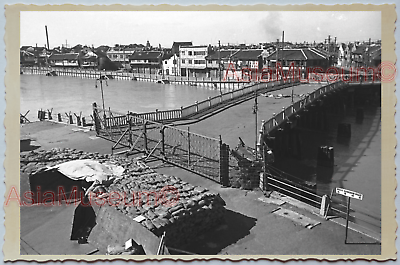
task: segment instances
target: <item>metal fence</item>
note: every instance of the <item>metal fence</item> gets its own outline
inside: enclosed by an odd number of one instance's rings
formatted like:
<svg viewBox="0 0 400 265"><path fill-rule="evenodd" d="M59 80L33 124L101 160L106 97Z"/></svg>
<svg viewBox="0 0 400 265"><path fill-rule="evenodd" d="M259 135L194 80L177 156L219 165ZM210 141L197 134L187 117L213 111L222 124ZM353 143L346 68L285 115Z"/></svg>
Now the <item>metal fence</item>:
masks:
<svg viewBox="0 0 400 265"><path fill-rule="evenodd" d="M95 127L98 135L114 142L112 149L114 151L123 148L127 150L143 152L148 157L155 157L163 160L169 163L185 168L220 183L221 181L220 165L221 161L220 156L221 140L201 135L194 133L189 130L184 130L153 121L143 119L133 114L122 115L119 113L101 109L94 104L93 109L95 120Z"/></svg>
<svg viewBox="0 0 400 265"><path fill-rule="evenodd" d="M299 83L292 80L288 80L285 84L282 79L281 81L277 81L266 83L259 83L250 85L241 89L231 91L200 101L186 107L182 107L179 109L161 111L157 110L152 112L130 114L142 119L160 122L168 122L181 119L185 119L189 118L194 115L213 108L217 106L243 97L247 95L252 94L256 91L272 89L276 88L279 84L279 86L285 85L290 86L298 84ZM115 126L117 122L121 126L127 126L127 121L125 118L125 114L118 114L122 118L118 119L116 115L111 121Z"/></svg>

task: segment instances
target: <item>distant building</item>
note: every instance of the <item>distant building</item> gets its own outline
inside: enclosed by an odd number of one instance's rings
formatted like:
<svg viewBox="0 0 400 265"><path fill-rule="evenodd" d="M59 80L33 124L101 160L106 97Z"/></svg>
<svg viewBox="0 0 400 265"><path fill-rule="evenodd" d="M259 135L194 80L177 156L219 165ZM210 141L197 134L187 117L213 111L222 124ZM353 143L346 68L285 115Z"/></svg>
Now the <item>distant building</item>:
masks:
<svg viewBox="0 0 400 265"><path fill-rule="evenodd" d="M271 54L266 58L266 62L267 66L271 67L275 67L276 59L280 62L284 70L288 70L291 63L294 63L294 66L299 67L316 67L327 68L329 64L329 61L326 55L322 52L315 48L303 48L301 49L286 49L282 50L276 51Z"/></svg>
<svg viewBox="0 0 400 265"><path fill-rule="evenodd" d="M368 66L374 67L378 67L381 63L381 48L379 45L379 47L372 50L370 50L369 58L368 62Z"/></svg>
<svg viewBox="0 0 400 265"><path fill-rule="evenodd" d="M186 76L190 75L199 77L208 75L207 74L206 56L208 55L209 46L180 46L180 65L181 75Z"/></svg>
<svg viewBox="0 0 400 265"><path fill-rule="evenodd" d="M132 54L129 59L130 66L133 72L142 73L152 73L150 74L158 73L161 69L162 71L162 61L164 53L161 51L139 51Z"/></svg>
<svg viewBox="0 0 400 265"><path fill-rule="evenodd" d="M133 53L137 51L140 51L144 48L133 48L121 46L117 46L119 47L112 47L108 49L106 53L108 58L112 61L114 62L118 62L125 66L129 65L130 61L130 58Z"/></svg>
<svg viewBox="0 0 400 265"><path fill-rule="evenodd" d="M179 58L179 51L181 46L191 46L193 45L192 42L173 42L172 49L172 53L178 56Z"/></svg>
<svg viewBox="0 0 400 265"><path fill-rule="evenodd" d="M48 52L46 48L42 47L22 46L20 49L20 64L23 65L29 66L38 65L46 65L46 63L48 56Z"/></svg>
<svg viewBox="0 0 400 265"><path fill-rule="evenodd" d="M354 66L358 67L365 66L378 66L380 62L381 51L381 46L376 44L371 45L365 44L360 44L352 53L352 60L354 64ZM378 60L379 62L377 65Z"/></svg>
<svg viewBox="0 0 400 265"><path fill-rule="evenodd" d="M267 51L262 49L249 49L245 50L241 50L235 54L231 57L231 62L235 63L236 66L241 69L241 68L246 67L252 69L262 69L262 68L264 64L264 60L267 56Z"/></svg>
<svg viewBox="0 0 400 265"><path fill-rule="evenodd" d="M178 63L178 59L179 59L176 54L170 53L168 53L164 55L162 61L162 70L164 75L167 75L180 76L180 69Z"/></svg>
<svg viewBox="0 0 400 265"><path fill-rule="evenodd" d="M80 67L85 68L97 68L98 64L98 57L90 48L86 47L87 48L83 48L79 55L79 57Z"/></svg>
<svg viewBox="0 0 400 265"><path fill-rule="evenodd" d="M51 66L56 67L79 67L80 65L79 57L79 53L68 53L64 54L54 54L49 57L49 62Z"/></svg>
<svg viewBox="0 0 400 265"><path fill-rule="evenodd" d="M229 50L225 50L217 51L213 53L206 56L206 60L207 70L209 77L219 77L219 71L221 71L221 76L223 76L224 72L223 74L224 69L227 69L228 65L228 64L231 60L232 56L239 52L239 49L227 49ZM234 66L237 67L237 65Z"/></svg>

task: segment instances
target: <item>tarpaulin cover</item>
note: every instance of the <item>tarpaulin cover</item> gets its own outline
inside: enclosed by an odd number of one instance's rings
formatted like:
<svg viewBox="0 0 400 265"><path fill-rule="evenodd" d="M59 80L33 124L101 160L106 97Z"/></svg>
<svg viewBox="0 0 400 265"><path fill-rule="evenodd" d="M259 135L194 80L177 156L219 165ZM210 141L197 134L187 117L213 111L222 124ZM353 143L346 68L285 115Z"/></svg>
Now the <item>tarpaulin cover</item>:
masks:
<svg viewBox="0 0 400 265"><path fill-rule="evenodd" d="M107 181L113 178L121 178L124 171L123 167L112 164L101 163L97 161L89 159L85 159L83 160L75 160L66 162L49 168L49 170L53 169L57 169L61 173L69 178L73 180L85 180L88 182L95 182L102 183Z"/></svg>

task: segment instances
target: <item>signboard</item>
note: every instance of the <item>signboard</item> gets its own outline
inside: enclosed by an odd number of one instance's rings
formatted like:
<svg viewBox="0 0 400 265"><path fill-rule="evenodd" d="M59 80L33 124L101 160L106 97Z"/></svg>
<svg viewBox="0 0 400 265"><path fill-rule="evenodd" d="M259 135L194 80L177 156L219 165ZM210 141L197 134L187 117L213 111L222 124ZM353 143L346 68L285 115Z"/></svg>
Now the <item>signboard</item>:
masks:
<svg viewBox="0 0 400 265"><path fill-rule="evenodd" d="M360 200L364 199L363 198L363 194L361 194L357 192L352 191L341 188L336 187L336 193L339 194L344 195L344 196Z"/></svg>

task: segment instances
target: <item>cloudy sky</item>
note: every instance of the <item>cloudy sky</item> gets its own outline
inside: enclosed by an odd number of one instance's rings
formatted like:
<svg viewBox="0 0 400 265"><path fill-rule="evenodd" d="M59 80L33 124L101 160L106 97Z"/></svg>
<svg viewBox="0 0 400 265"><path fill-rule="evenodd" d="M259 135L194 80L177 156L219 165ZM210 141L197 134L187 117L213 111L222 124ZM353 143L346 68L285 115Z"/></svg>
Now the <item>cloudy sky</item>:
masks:
<svg viewBox="0 0 400 265"><path fill-rule="evenodd" d="M165 47L171 47L174 41L192 41L194 45L207 44L217 44L219 39L222 43L256 43L274 41L282 36L282 31L285 31L285 41L297 42L310 41L324 41L330 34L333 39L336 35L338 42L344 42L356 40L381 39L381 12L356 12L315 12L293 11L275 12L261 11L240 12L227 11L223 12L213 11L99 11L25 11L21 13L20 44L44 46L46 42L45 25L48 27L50 47L55 47L67 43L72 46L79 44L94 46L105 45L140 43L145 44L148 39L153 46L160 44Z"/></svg>

